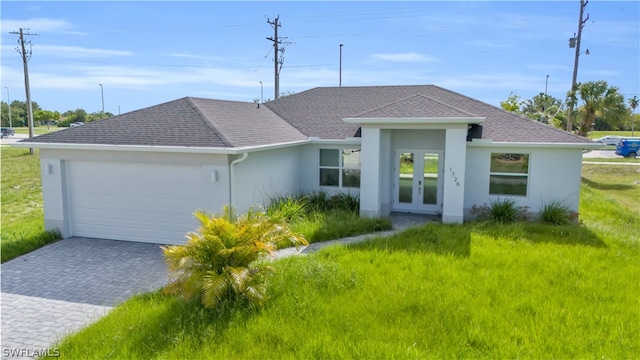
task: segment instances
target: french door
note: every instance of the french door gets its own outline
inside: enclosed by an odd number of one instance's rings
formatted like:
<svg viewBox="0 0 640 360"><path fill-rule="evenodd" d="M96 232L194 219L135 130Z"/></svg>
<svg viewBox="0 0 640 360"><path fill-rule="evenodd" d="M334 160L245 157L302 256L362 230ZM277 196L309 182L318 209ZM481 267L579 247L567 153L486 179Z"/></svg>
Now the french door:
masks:
<svg viewBox="0 0 640 360"><path fill-rule="evenodd" d="M394 205L393 208L400 211L432 213L441 211L442 207L442 152L429 150L396 150L395 155Z"/></svg>

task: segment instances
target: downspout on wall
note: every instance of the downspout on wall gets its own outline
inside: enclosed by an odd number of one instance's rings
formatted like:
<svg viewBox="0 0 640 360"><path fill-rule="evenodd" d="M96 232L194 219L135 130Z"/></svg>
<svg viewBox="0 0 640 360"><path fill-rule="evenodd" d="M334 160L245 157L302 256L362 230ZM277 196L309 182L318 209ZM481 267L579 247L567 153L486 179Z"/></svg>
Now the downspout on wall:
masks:
<svg viewBox="0 0 640 360"><path fill-rule="evenodd" d="M247 159L248 155L248 152L244 152L240 158L233 160L230 164L230 173L229 194L229 198L230 206L235 209L236 208L234 204L234 195L235 187L234 189L235 181L235 165Z"/></svg>

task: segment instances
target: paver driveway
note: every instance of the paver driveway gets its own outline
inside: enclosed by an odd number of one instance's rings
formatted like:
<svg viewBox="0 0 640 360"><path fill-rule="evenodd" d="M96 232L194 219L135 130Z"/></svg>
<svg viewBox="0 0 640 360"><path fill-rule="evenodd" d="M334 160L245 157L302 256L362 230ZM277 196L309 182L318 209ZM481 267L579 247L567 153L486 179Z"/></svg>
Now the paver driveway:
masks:
<svg viewBox="0 0 640 360"><path fill-rule="evenodd" d="M136 294L158 289L168 282L168 273L159 244L153 244L111 240L82 238L75 237L59 241L7 262L1 265L1 326L2 358L28 357L50 346L65 334L75 331L108 312L112 307Z"/></svg>

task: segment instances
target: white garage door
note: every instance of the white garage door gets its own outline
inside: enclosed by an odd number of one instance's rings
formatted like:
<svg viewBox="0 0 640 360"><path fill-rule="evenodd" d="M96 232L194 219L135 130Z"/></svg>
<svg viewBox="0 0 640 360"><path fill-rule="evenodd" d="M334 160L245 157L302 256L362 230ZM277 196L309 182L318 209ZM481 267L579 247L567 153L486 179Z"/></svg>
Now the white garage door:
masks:
<svg viewBox="0 0 640 360"><path fill-rule="evenodd" d="M172 244L185 243L185 233L198 229L199 223L192 215L196 209L219 211L219 209L211 209L214 199L210 174L201 167L195 166L69 161L67 167L68 201L72 235L77 236L147 242Z"/></svg>

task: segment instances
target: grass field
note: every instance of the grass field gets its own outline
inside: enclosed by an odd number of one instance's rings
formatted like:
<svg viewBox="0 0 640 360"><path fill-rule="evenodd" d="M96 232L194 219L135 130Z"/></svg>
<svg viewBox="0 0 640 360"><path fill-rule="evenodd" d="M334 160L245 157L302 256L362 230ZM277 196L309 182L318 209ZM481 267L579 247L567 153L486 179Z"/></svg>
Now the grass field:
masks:
<svg viewBox="0 0 640 360"><path fill-rule="evenodd" d="M59 238L59 233L44 232L43 207L40 172L40 163L38 154L31 156L28 149L16 149L3 146L0 150L1 160L1 221L0 250L2 263Z"/></svg>
<svg viewBox="0 0 640 360"><path fill-rule="evenodd" d="M58 346L62 358L102 358L125 359L183 358L239 359L450 358L481 359L544 358L579 359L590 358L636 359L640 357L640 308L637 301L640 288L640 204L637 200L640 177L636 166L584 166L579 225L555 226L533 223L500 224L490 223L469 223L462 225L431 224L349 247L335 246L309 256L284 259L273 263L276 273L269 284L270 301L261 310L228 306L210 312L158 292L135 297L115 309L107 316L80 332L64 339Z"/></svg>
<svg viewBox="0 0 640 360"><path fill-rule="evenodd" d="M34 133L35 135L39 135L57 131L66 128L61 128L52 125L48 130L46 126L42 126L34 127ZM18 128L14 128L15 133L18 134L29 134L29 132L28 127L16 127Z"/></svg>
<svg viewBox="0 0 640 360"><path fill-rule="evenodd" d="M598 138L603 137L609 135L617 136L630 137L640 137L640 129L637 130L632 132L633 131L595 131L591 132L589 138Z"/></svg>

